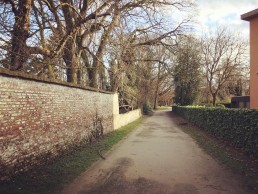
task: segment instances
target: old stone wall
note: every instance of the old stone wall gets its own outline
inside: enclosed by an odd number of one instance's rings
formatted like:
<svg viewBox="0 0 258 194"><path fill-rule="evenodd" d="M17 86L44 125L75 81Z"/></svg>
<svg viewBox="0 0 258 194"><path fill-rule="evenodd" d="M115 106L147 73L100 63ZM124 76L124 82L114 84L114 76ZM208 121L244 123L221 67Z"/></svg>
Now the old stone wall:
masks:
<svg viewBox="0 0 258 194"><path fill-rule="evenodd" d="M137 109L123 114L115 114L114 117L114 129L117 129L128 124L129 123L133 122L134 121L142 116L141 113L141 109Z"/></svg>
<svg viewBox="0 0 258 194"><path fill-rule="evenodd" d="M84 141L88 141L94 139L96 135L102 133L102 126L104 134L114 129L113 118L114 107L118 106L118 102L116 94L102 92L90 91L86 89L81 89L70 86L63 86L56 83L54 84L3 75L0 74L0 168L0 178L3 179L20 171L29 169L42 162L51 158L70 146Z"/></svg>

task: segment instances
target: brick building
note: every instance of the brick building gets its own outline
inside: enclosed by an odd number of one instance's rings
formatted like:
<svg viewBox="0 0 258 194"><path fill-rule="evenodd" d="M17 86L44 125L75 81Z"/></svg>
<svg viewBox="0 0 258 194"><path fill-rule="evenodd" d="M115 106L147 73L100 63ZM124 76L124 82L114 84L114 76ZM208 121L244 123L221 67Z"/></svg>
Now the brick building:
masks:
<svg viewBox="0 0 258 194"><path fill-rule="evenodd" d="M249 12L242 15L241 14L241 19L250 22L250 108L258 108L258 9L256 9L254 10Z"/></svg>

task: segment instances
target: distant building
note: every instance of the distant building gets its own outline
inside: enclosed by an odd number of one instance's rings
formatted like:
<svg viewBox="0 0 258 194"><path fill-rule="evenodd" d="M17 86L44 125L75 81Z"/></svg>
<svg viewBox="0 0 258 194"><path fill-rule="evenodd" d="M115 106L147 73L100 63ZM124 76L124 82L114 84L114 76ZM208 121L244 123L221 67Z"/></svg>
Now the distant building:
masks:
<svg viewBox="0 0 258 194"><path fill-rule="evenodd" d="M250 96L235 96L237 97L232 97L231 100L231 108L250 108Z"/></svg>
<svg viewBox="0 0 258 194"><path fill-rule="evenodd" d="M250 22L250 108L258 108L258 9L256 9L254 10L249 12L242 15L241 14L241 19Z"/></svg>

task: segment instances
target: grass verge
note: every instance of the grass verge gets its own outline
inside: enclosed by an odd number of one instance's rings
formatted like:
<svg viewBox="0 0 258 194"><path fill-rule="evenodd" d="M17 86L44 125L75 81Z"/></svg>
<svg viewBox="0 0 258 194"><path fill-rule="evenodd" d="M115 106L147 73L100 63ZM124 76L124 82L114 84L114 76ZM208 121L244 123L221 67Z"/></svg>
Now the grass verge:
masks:
<svg viewBox="0 0 258 194"><path fill-rule="evenodd" d="M167 109L172 107L167 106L159 106L158 105L157 110L167 110Z"/></svg>
<svg viewBox="0 0 258 194"><path fill-rule="evenodd" d="M102 155L112 148L112 146L119 142L121 140L137 127L137 126L143 122L144 118L141 118L117 130L107 134L97 141L90 145L89 144L74 148L65 154L59 157L50 163L39 168L33 171L30 171L19 175L8 182L0 183L0 193L9 194L17 194L50 193L57 193L62 189L64 185L70 183L73 179L77 177L88 168L96 161L100 158L99 151Z"/></svg>
<svg viewBox="0 0 258 194"><path fill-rule="evenodd" d="M186 133L190 135L199 145L203 149L214 158L237 174L241 180L243 184L242 186L251 193L258 193L258 159L248 155L244 152L240 150L237 150L231 147L229 143L217 138L213 136L207 132L197 127L190 123L186 120L172 113L174 117L177 117L176 121L178 126Z"/></svg>

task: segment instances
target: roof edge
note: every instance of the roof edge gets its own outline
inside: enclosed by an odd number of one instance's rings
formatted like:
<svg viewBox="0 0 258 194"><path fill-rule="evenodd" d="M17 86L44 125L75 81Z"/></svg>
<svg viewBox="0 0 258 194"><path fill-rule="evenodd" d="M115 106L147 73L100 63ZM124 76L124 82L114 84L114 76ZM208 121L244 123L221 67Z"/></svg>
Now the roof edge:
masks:
<svg viewBox="0 0 258 194"><path fill-rule="evenodd" d="M256 9L241 15L241 19L246 21L250 21L252 19L256 17L258 17L258 8Z"/></svg>

